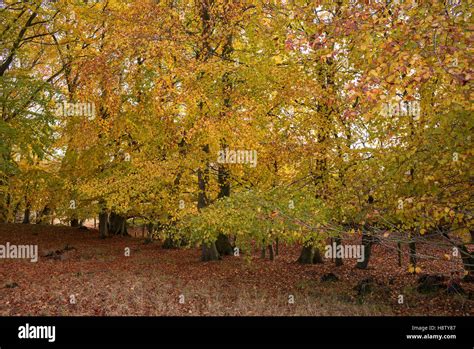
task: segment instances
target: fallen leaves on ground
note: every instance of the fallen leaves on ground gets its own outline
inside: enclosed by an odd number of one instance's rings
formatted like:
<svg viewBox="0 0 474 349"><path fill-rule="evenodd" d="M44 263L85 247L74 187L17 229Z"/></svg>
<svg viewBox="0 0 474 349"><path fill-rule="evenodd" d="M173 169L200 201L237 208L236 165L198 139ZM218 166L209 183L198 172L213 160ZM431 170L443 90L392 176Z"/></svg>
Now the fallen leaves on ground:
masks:
<svg viewBox="0 0 474 349"><path fill-rule="evenodd" d="M474 291L472 284L462 283L465 294L450 295L442 291L427 295L416 292L418 275L408 273L406 256L403 267L399 267L395 250L379 245L373 247L369 270L355 269L356 260L344 260L344 265L337 268L331 260L319 265L301 265L295 262L301 249L297 246L280 246L280 253L274 261L260 259L257 250L249 262L245 257L227 257L215 262L201 262L199 248L166 250L161 248L160 243L145 244L143 239L131 237L116 237L100 240L97 231L58 226L7 224L0 224L0 244L37 244L40 257L37 263L18 259L0 259L0 315L227 315L452 315L472 315L473 305L472 295ZM441 257L447 252L434 245L419 247L420 253L441 255L439 260L423 260L418 264L424 273L446 273L446 261ZM360 297L353 288L368 277L377 281L372 293ZM338 277L337 281L323 282L320 277L332 272ZM123 253L128 246L131 252L129 258ZM403 295L403 303L399 304L399 295Z"/></svg>

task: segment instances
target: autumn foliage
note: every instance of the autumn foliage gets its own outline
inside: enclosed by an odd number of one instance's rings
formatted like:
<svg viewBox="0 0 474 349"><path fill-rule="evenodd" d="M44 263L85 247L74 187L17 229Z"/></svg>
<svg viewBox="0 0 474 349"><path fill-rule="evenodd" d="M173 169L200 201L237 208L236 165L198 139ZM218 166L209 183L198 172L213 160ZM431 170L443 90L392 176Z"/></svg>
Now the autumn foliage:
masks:
<svg viewBox="0 0 474 349"><path fill-rule="evenodd" d="M160 240L180 252L206 261L222 259L225 255L250 261L257 256L278 259L282 249L300 250L299 262L307 264L333 263L324 254L327 246L363 245L363 260L353 263L337 256L331 270L349 262L361 274L367 269L381 267L380 247L393 262L387 274L421 274L435 271L452 282L472 283L474 264L472 241L474 233L473 147L471 15L468 1L341 1L229 1L225 0L167 1L138 0L68 1L4 1L0 9L0 86L0 221L81 226L96 220L99 234L88 242L106 245L110 236L129 235L138 228L146 231L147 241ZM188 251L200 247L199 257Z"/></svg>

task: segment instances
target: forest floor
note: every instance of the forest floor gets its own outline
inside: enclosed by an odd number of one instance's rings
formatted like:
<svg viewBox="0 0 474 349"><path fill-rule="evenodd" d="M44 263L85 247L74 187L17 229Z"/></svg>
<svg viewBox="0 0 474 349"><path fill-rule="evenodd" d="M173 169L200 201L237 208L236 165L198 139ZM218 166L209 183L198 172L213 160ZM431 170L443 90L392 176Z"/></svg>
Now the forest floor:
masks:
<svg viewBox="0 0 474 349"><path fill-rule="evenodd" d="M336 267L330 259L319 265L301 265L296 262L301 248L297 246L280 246L280 252L274 261L262 260L257 252L250 258L229 256L214 262L201 262L199 248L164 250L159 242L145 244L143 238L117 237L100 240L97 230L82 230L72 227L13 224L0 224L0 244L38 244L39 259L36 263L23 259L0 259L0 315L244 315L260 315L281 316L302 315L326 316L351 315L473 315L474 303L474 284L461 282L464 293L455 292L450 294L444 289L426 295L417 292L417 280L421 276L407 273L407 256L403 255L403 267L398 266L397 254L394 248L378 245L373 247L369 270L355 269L356 260L344 260L344 265ZM447 262L442 260L422 260L419 265L423 273L446 274ZM367 294L359 295L355 288L358 283L372 276L375 281ZM433 245L420 245L417 252L443 256L446 252ZM339 281L320 281L325 273L335 273ZM125 256L124 250L130 248L130 256ZM462 269L460 260L457 269ZM400 294L404 299L400 305Z"/></svg>

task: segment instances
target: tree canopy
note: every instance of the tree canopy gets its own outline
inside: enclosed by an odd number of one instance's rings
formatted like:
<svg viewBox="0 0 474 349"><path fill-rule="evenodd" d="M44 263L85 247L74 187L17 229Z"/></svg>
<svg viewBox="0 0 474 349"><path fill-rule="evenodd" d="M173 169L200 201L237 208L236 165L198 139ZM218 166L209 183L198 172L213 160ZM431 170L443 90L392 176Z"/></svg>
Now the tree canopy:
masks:
<svg viewBox="0 0 474 349"><path fill-rule="evenodd" d="M2 221L13 222L18 212L38 212L39 222L48 222L55 217L76 223L91 217L139 217L176 241L207 246L214 260L213 246L221 235L243 250L255 244L264 248L276 240L320 249L328 238L339 239L347 232L382 241L412 244L436 233L462 252L467 274L472 271L472 255L466 247L473 237L473 132L470 41L471 28L469 2L417 1L229 1L225 0L167 1L141 0L65 1L4 1L1 7L0 124L0 214ZM416 259L409 266L416 270Z"/></svg>

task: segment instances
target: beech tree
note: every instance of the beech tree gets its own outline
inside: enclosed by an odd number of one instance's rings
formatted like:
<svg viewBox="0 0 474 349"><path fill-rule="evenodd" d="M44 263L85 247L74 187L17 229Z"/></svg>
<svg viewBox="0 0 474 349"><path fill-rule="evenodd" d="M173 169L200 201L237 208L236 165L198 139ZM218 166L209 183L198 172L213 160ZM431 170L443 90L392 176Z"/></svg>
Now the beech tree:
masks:
<svg viewBox="0 0 474 349"><path fill-rule="evenodd" d="M23 211L26 224L32 211L38 211L38 222L46 223L56 216L75 225L88 218L98 217L101 237L127 233L127 219L139 216L172 245L201 246L203 261L216 260L235 251L268 250L274 259L274 245L281 243L301 245L300 263L322 263L322 248L331 241L340 247L347 238L357 237L365 248L365 260L356 266L367 269L373 243L397 244L398 249L409 249L408 272L420 272L417 244L430 242L427 236L440 235L448 251L459 251L467 274L472 274L473 258L469 248L473 238L472 175L472 106L470 102L469 11L467 3L452 7L447 3L389 2L216 1L210 0L160 2L152 0L83 2L37 1L4 3L0 25L2 48L0 71L2 119L0 125L1 141L0 214L2 221L13 221L16 212Z"/></svg>

